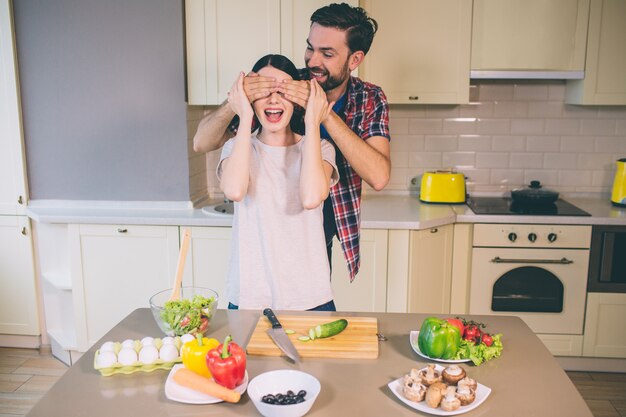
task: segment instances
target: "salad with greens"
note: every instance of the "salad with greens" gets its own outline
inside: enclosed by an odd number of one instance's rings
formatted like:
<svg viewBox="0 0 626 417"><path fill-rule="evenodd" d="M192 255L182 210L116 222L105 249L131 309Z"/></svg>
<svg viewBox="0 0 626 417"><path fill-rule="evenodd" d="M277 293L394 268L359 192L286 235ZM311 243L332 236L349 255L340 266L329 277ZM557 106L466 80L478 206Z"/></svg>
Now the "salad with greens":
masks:
<svg viewBox="0 0 626 417"><path fill-rule="evenodd" d="M216 307L215 303L217 302L214 297L207 298L200 295L196 295L191 299L186 299L170 301L165 302L161 315L163 322L171 332L170 336L180 336L188 333L194 335L198 333L203 333L208 327Z"/></svg>

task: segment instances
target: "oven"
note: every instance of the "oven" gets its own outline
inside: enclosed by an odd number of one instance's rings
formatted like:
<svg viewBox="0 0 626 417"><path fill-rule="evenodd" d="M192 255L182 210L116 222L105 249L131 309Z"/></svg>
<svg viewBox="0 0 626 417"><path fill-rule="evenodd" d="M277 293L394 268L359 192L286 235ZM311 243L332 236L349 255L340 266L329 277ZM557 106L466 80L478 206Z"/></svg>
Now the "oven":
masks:
<svg viewBox="0 0 626 417"><path fill-rule="evenodd" d="M475 224L474 229L469 307L469 314L504 315L520 316L535 333L583 335L591 234L591 226L518 224Z"/></svg>

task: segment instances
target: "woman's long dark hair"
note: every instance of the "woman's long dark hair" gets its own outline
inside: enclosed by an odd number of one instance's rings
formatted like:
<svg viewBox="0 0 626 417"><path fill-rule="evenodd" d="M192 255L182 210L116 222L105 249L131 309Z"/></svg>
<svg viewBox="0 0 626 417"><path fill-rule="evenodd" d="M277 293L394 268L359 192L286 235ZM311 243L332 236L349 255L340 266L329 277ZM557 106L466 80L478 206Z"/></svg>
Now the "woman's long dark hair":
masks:
<svg viewBox="0 0 626 417"><path fill-rule="evenodd" d="M255 64L252 69L253 72L258 73L258 71L265 67L270 66L284 72L289 75L295 80L300 80L301 78L297 69L293 62L283 55L272 54L268 54L259 59ZM291 130L295 133L302 135L304 134L304 109L298 105L294 103L294 110L290 122Z"/></svg>

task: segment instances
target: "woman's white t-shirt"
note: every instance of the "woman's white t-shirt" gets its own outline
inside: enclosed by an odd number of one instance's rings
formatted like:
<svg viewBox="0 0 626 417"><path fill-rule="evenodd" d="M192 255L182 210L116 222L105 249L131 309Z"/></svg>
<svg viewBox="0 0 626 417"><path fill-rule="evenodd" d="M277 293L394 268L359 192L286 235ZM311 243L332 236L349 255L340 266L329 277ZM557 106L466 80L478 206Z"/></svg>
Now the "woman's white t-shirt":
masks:
<svg viewBox="0 0 626 417"><path fill-rule="evenodd" d="M303 139L293 145L283 147L266 145L253 135L249 185L247 193L242 202L235 202L231 246L231 253L226 292L227 300L243 309L260 309L268 307L287 310L306 310L328 302L333 299L323 225L323 204L312 210L303 209L299 191ZM327 140L321 140L322 159L333 165L331 187L338 181L339 176L335 161L335 150ZM223 147L216 174L221 179L223 161L230 156L235 140L231 138Z"/></svg>

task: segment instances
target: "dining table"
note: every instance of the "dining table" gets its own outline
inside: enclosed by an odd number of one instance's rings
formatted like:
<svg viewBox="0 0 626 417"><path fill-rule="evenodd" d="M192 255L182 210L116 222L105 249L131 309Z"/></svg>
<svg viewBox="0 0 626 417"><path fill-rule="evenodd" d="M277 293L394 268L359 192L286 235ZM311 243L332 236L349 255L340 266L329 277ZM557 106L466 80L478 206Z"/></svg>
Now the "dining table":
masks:
<svg viewBox="0 0 626 417"><path fill-rule="evenodd" d="M275 315L319 315L321 323L339 318L368 317L376 319L379 336L377 357L368 359L303 357L299 362L293 362L285 356L267 356L247 355L247 369L249 380L267 371L282 369L297 369L315 376L321 384L321 390L307 416L419 416L432 414L405 404L388 385L411 371L433 363L444 366L448 364L427 359L418 354L410 342L410 332L419 329L425 318L434 315L411 313L362 312L284 312L277 310ZM139 340L147 336L164 338L149 308L135 309L83 354L33 407L27 417L64 417L199 416L261 416L245 392L238 403L191 404L168 399L165 392L165 383L170 371L166 369L104 376L94 367L94 356L105 341ZM502 334L503 349L500 356L476 366L470 362L461 364L469 376L492 391L480 405L467 412L464 416L507 416L592 417L591 411L565 372L540 340L520 318L513 316L479 316L465 315L466 319L485 323L489 332ZM222 340L230 334L234 340L245 347L262 315L262 310L230 310L218 309L211 321L207 336Z"/></svg>

